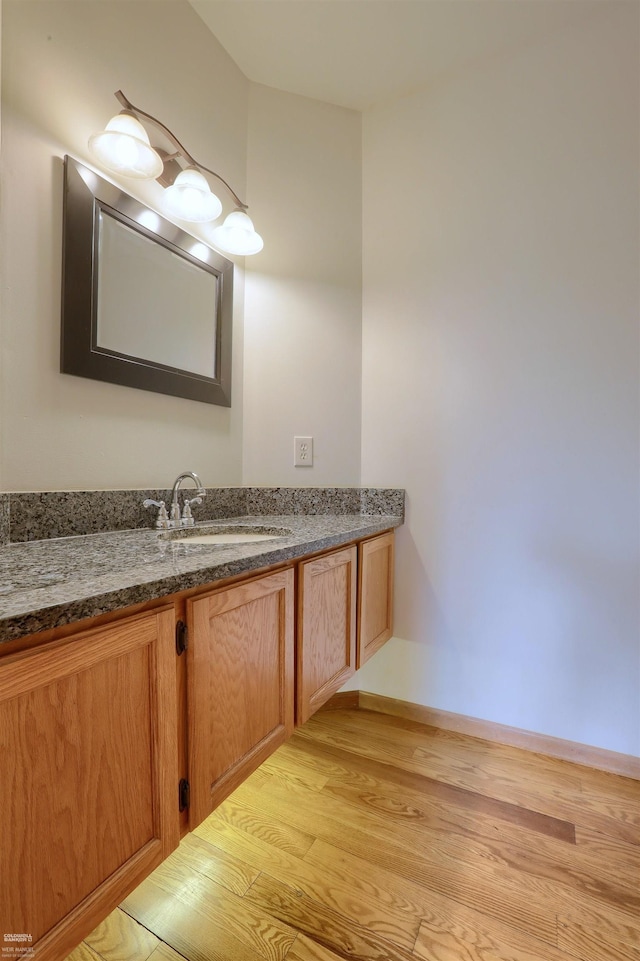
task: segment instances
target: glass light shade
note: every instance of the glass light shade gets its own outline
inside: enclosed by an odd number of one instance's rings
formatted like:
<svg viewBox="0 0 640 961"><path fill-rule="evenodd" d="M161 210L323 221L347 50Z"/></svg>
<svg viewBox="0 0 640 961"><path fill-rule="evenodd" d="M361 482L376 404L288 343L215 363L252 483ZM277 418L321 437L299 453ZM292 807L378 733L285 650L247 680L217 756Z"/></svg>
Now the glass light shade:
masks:
<svg viewBox="0 0 640 961"><path fill-rule="evenodd" d="M215 220L220 214L222 210L222 204L216 195L212 193L205 177L195 168L191 167L180 172L172 185L166 188L163 194L161 204L163 210L169 217L173 217L190 222L205 222Z"/></svg>
<svg viewBox="0 0 640 961"><path fill-rule="evenodd" d="M264 244L262 237L255 230L252 222L247 214L239 210L235 210L227 216L223 224L212 231L211 236L212 243L223 252L239 255L249 255L257 253L263 248Z"/></svg>
<svg viewBox="0 0 640 961"><path fill-rule="evenodd" d="M114 173L137 179L156 179L163 172L163 161L155 150L151 147L147 133L141 123L131 114L122 112L111 119L104 130L91 136L88 143L91 151L102 166Z"/></svg>

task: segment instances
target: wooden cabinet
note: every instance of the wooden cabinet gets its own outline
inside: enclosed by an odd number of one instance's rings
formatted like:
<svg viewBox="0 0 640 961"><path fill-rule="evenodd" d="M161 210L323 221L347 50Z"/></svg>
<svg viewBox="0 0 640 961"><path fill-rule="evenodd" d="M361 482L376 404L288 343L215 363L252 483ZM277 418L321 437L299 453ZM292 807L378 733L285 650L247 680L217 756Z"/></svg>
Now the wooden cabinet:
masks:
<svg viewBox="0 0 640 961"><path fill-rule="evenodd" d="M25 934L32 940L17 946L31 948L37 961L59 961L178 844L174 614L172 605L147 614L125 618L107 627L75 634L72 638L0 659L0 811L0 853L0 930L5 934Z"/></svg>
<svg viewBox="0 0 640 961"><path fill-rule="evenodd" d="M293 732L294 720L294 570L286 569L198 597L186 603L190 638L187 663L190 803L189 824L192 829L205 817Z"/></svg>
<svg viewBox="0 0 640 961"><path fill-rule="evenodd" d="M126 612L106 625L53 631L43 644L0 656L0 932L28 936L34 961L56 961L65 955L178 845L180 831L194 828L294 731L294 720L303 724L391 634L393 579L393 532L354 545L220 587L177 595L139 613ZM176 618L187 620L189 639L186 658L176 655ZM184 776L190 782L190 805L180 821L178 781Z"/></svg>
<svg viewBox="0 0 640 961"><path fill-rule="evenodd" d="M393 626L394 556L394 535L391 531L360 543L358 549L359 582L358 591L358 605L357 666L358 670L392 635Z"/></svg>
<svg viewBox="0 0 640 961"><path fill-rule="evenodd" d="M297 634L296 651L296 717L297 723L303 723L352 676L356 668L356 608L357 586L357 553L355 545L302 562L299 566Z"/></svg>

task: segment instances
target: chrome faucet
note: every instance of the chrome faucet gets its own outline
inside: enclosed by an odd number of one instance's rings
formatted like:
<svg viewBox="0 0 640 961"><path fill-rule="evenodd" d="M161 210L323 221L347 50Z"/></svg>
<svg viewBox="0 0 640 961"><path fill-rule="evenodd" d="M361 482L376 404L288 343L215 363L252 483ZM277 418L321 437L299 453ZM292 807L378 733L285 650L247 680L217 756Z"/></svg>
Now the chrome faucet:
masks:
<svg viewBox="0 0 640 961"><path fill-rule="evenodd" d="M151 499L145 499L142 504L146 508L153 506L159 508L157 518L155 523L155 527L160 530L165 530L169 528L169 519L164 500L158 501Z"/></svg>
<svg viewBox="0 0 640 961"><path fill-rule="evenodd" d="M195 472L188 471L180 474L176 479L173 485L171 497L171 505L169 522L169 526L172 528L183 526L192 526L194 522L190 508L190 504L195 503L200 503L202 497L206 496L206 492L199 477ZM185 500L185 509L181 515L180 507L178 499L178 494L182 481L189 478L192 479L196 487L196 492L199 497L194 498L189 501Z"/></svg>

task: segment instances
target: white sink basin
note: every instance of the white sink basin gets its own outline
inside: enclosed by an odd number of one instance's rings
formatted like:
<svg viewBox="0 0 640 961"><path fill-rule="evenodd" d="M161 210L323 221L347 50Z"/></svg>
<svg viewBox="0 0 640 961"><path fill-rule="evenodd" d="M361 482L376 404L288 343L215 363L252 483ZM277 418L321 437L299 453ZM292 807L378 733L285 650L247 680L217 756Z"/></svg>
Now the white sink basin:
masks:
<svg viewBox="0 0 640 961"><path fill-rule="evenodd" d="M228 525L219 527L180 529L164 532L160 536L162 540L170 540L181 545L202 545L217 546L247 544L273 540L292 535L290 530L263 526L237 525Z"/></svg>
<svg viewBox="0 0 640 961"><path fill-rule="evenodd" d="M272 540L284 536L280 534L270 534L250 532L234 533L222 533L184 534L180 539L183 543L190 544L220 545L229 544L238 544Z"/></svg>

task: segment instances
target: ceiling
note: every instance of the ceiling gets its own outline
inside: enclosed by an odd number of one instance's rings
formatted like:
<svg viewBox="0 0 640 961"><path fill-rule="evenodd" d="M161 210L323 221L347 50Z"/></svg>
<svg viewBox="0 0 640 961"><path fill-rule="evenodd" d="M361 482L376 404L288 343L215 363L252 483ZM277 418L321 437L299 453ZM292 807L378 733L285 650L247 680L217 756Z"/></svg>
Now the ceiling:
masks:
<svg viewBox="0 0 640 961"><path fill-rule="evenodd" d="M602 5L603 0L189 0L192 6L246 76L252 81L319 100L358 110L425 88L445 76L533 41Z"/></svg>

